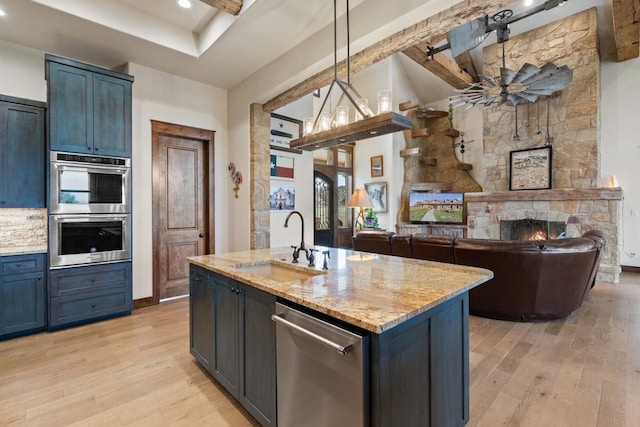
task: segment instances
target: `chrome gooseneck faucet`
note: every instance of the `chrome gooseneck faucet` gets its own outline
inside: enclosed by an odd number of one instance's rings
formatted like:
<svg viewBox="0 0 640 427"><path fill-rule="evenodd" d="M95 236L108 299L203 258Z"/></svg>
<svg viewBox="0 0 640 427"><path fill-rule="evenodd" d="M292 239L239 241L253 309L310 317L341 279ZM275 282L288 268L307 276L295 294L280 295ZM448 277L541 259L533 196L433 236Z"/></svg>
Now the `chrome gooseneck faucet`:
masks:
<svg viewBox="0 0 640 427"><path fill-rule="evenodd" d="M314 260L313 252L309 252L309 250L305 247L304 238L304 221L303 217L301 213L297 211L292 211L286 218L284 225L285 228L288 228L288 224L289 220L292 215L296 214L300 217L301 223L301 242L299 247L291 246L294 250L293 255L293 263L298 263L298 260L300 251L304 251L305 255L305 258L309 261L310 265L313 264Z"/></svg>

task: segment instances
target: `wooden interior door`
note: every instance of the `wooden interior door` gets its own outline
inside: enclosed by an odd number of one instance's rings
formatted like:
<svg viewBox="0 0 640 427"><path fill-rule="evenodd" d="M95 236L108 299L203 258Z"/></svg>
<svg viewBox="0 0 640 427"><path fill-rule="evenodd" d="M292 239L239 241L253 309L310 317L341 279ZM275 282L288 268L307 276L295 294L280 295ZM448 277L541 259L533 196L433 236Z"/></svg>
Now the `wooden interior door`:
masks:
<svg viewBox="0 0 640 427"><path fill-rule="evenodd" d="M152 121L153 195L153 302L157 303L162 299L189 294L189 270L186 257L214 253L213 164L213 152L214 132L200 129L160 122Z"/></svg>

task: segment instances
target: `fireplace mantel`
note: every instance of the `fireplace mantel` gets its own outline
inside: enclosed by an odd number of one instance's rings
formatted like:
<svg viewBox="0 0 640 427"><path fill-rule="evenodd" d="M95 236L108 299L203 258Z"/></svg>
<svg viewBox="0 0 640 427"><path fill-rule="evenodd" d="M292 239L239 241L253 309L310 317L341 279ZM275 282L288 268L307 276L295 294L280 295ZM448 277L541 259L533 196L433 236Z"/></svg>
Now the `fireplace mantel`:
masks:
<svg viewBox="0 0 640 427"><path fill-rule="evenodd" d="M560 221L566 224L567 237L578 237L588 230L598 229L604 233L606 241L605 251L601 261L598 279L616 284L619 279L620 268L621 222L623 193L620 187L604 187L589 189L560 189L538 190L501 191L465 193L465 201L467 205L467 237L482 239L500 239L500 220L533 219L537 220Z"/></svg>
<svg viewBox="0 0 640 427"><path fill-rule="evenodd" d="M500 191L469 193L464 194L466 202L495 202L518 201L570 201L593 200L623 200L623 193L621 187L603 187L605 188L583 189L561 189L537 190Z"/></svg>

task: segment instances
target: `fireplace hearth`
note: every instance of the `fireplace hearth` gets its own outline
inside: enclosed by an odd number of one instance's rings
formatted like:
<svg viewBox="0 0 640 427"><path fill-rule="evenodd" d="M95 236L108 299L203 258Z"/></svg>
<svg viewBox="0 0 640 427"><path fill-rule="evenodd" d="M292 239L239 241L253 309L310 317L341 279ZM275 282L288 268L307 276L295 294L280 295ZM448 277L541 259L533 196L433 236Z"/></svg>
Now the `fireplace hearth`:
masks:
<svg viewBox="0 0 640 427"><path fill-rule="evenodd" d="M531 219L522 219L518 220L500 220L500 240L540 240L557 239L560 235L566 231L566 224L561 222Z"/></svg>

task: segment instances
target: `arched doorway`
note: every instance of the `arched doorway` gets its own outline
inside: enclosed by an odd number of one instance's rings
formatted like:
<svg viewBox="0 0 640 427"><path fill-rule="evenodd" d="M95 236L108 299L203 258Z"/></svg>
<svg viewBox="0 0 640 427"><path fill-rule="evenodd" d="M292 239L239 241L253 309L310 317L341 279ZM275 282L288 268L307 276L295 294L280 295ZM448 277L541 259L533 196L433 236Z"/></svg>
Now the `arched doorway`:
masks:
<svg viewBox="0 0 640 427"><path fill-rule="evenodd" d="M314 244L322 246L334 246L333 225L334 220L333 215L333 199L334 183L330 178L321 172L315 171L314 174Z"/></svg>
<svg viewBox="0 0 640 427"><path fill-rule="evenodd" d="M353 231L352 227L353 221L353 210L345 206L352 192L352 176L353 172L352 165L353 153L351 147L340 146L336 147L316 150L313 152L314 160L314 211L316 222L314 237L314 244L345 248L350 248Z"/></svg>

